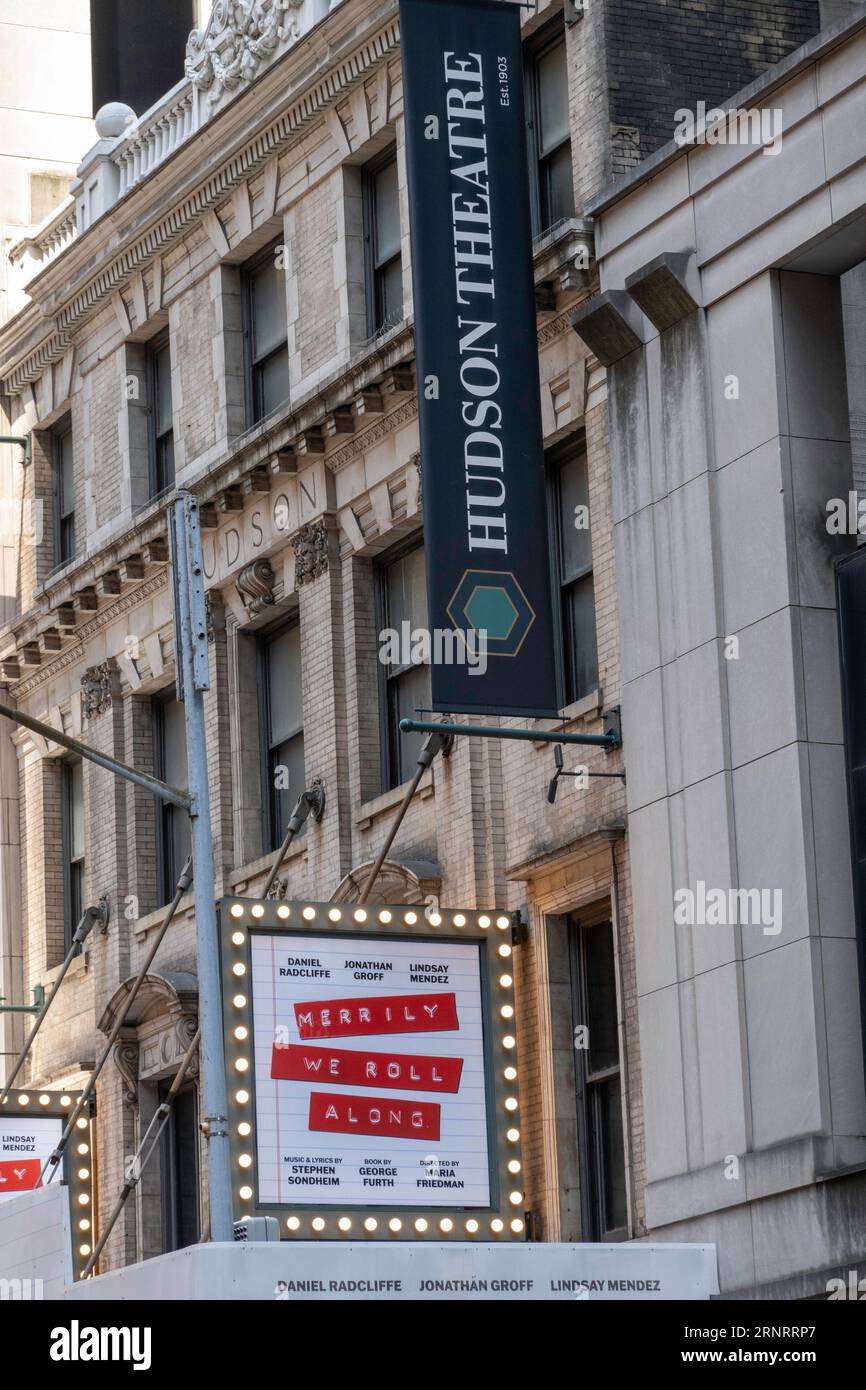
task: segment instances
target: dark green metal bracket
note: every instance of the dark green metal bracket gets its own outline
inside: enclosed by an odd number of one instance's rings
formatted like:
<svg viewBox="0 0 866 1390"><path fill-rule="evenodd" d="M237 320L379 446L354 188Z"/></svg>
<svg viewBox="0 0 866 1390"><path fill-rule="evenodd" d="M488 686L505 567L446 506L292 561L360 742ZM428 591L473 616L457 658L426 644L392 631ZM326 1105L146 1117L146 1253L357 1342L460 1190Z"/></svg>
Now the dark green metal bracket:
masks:
<svg viewBox="0 0 866 1390"><path fill-rule="evenodd" d="M33 989L34 1004L30 1005L10 1005L3 1002L4 997L0 995L0 1013L27 1013L38 1015L43 1010L45 999L45 992L42 985L35 985Z"/></svg>
<svg viewBox="0 0 866 1390"><path fill-rule="evenodd" d="M603 747L607 749L614 749L622 746L620 707L614 707L604 712L604 733L600 735L571 733L558 731L544 731L496 726L465 725L448 722L437 722L404 718L399 721L399 728L402 733L414 732L507 739L555 744L568 743Z"/></svg>
<svg viewBox="0 0 866 1390"><path fill-rule="evenodd" d="M16 444L22 447L24 454L23 463L25 467L30 466L32 455L32 439L30 435L24 436L9 436L0 436L0 443L5 443Z"/></svg>

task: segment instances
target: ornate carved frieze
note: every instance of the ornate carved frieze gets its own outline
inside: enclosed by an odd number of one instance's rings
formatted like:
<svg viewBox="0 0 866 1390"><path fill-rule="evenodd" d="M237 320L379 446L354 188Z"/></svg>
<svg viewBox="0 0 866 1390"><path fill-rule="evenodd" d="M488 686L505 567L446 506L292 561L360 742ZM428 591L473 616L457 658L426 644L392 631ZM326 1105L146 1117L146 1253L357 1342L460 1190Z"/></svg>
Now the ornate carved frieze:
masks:
<svg viewBox="0 0 866 1390"><path fill-rule="evenodd" d="M111 708L112 700L112 684L113 662L108 660L86 669L81 678L82 710L84 719L89 722L97 718Z"/></svg>
<svg viewBox="0 0 866 1390"><path fill-rule="evenodd" d="M240 88L250 84L274 57L281 45L294 43L300 36L298 13L305 0L216 0L205 31L194 29L188 38L185 61L185 74L195 87L208 93L208 101L213 105L226 93L233 94Z"/></svg>
<svg viewBox="0 0 866 1390"><path fill-rule="evenodd" d="M241 571L236 582L238 592L249 616L254 616L261 612L266 606L273 605L276 576L268 558L262 558L253 561Z"/></svg>
<svg viewBox="0 0 866 1390"><path fill-rule="evenodd" d="M329 563L327 526L323 516L313 522L306 524L290 539L295 555L295 582L297 588L312 582L327 572Z"/></svg>

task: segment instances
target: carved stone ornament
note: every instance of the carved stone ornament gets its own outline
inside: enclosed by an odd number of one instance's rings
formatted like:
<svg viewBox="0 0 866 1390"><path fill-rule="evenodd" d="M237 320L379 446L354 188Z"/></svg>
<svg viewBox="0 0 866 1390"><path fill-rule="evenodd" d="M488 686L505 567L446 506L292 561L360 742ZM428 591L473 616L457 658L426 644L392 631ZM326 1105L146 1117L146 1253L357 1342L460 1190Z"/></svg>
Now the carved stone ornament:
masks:
<svg viewBox="0 0 866 1390"><path fill-rule="evenodd" d="M288 877L283 878L277 877L268 891L267 898L273 901L281 901L286 899L288 892Z"/></svg>
<svg viewBox="0 0 866 1390"><path fill-rule="evenodd" d="M313 522L306 524L290 539L295 555L295 580L296 588L311 582L327 572L329 564L328 549L328 534L324 518L320 518Z"/></svg>
<svg viewBox="0 0 866 1390"><path fill-rule="evenodd" d="M216 0L205 30L194 29L188 37L185 60L185 75L196 88L207 93L212 105L225 93L231 93L253 81L283 43L293 44L301 35L298 13L305 0Z"/></svg>
<svg viewBox="0 0 866 1390"><path fill-rule="evenodd" d="M274 589L276 577L269 560L265 558L253 561L241 571L236 582L238 592L249 615L254 617L266 607L274 603Z"/></svg>
<svg viewBox="0 0 866 1390"><path fill-rule="evenodd" d="M111 682L112 668L110 660L86 669L81 678L82 710L85 720L89 721L95 719L110 709L112 702Z"/></svg>
<svg viewBox="0 0 866 1390"><path fill-rule="evenodd" d="M121 1039L112 1050L112 1059L121 1077L124 1101L128 1106L135 1107L138 1103L138 1075L139 1053L138 1043L131 1039Z"/></svg>

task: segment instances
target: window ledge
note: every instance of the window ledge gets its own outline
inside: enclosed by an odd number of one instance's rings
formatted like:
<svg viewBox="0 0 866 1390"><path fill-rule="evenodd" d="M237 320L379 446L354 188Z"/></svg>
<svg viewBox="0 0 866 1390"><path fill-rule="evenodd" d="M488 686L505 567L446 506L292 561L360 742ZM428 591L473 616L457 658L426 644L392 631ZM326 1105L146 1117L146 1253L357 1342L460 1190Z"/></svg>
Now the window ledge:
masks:
<svg viewBox="0 0 866 1390"><path fill-rule="evenodd" d="M147 914L134 923L134 931L137 944L142 943L147 937L149 933L161 925L170 904L168 903ZM194 907L194 893L190 891L181 897L175 916L175 920Z"/></svg>
<svg viewBox="0 0 866 1390"><path fill-rule="evenodd" d="M274 851L231 871L227 876L227 883L235 895L242 896L241 888L245 889L250 881L263 874L268 874L274 866L276 852ZM305 857L307 850L306 837L291 845L280 866L280 873L295 862Z"/></svg>
<svg viewBox="0 0 866 1390"><path fill-rule="evenodd" d="M89 966L89 951L85 950L71 960L66 976L67 979L86 974ZM46 993L53 987L60 972L61 965L57 965L46 972L41 982Z"/></svg>
<svg viewBox="0 0 866 1390"><path fill-rule="evenodd" d="M366 803L362 804L355 816L355 826L360 829L367 829L380 817L395 809L401 804L409 784L408 780L399 786ZM415 800L425 800L436 794L432 771L428 769L420 780L415 796Z"/></svg>
<svg viewBox="0 0 866 1390"><path fill-rule="evenodd" d="M558 720L537 721L544 730L553 733L564 732L572 725L581 723L588 724L597 719L601 713L603 702L603 691L599 688L579 700L564 708ZM550 746L539 742L531 744L534 752L547 752Z"/></svg>

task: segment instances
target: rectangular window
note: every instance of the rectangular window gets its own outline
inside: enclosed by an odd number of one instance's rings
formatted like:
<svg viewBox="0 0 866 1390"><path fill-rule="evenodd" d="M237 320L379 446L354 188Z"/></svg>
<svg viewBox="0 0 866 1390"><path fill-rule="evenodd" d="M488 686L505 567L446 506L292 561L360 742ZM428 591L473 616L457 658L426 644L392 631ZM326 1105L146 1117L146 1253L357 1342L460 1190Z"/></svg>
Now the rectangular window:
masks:
<svg viewBox="0 0 866 1390"><path fill-rule="evenodd" d="M388 629L396 639L397 659L379 664L381 689L380 706L382 711L383 789L399 786L414 774L424 734L401 734L398 727L400 718L414 717L417 708L429 709L431 698L430 666L413 660L411 633L418 628L426 631L428 622L424 546L415 545L411 550L382 563L378 577L379 623L380 635Z"/></svg>
<svg viewBox="0 0 866 1390"><path fill-rule="evenodd" d="M397 159L392 152L384 162L379 161L365 170L363 181L368 327L369 336L374 337L401 322L403 315L403 296L400 216Z"/></svg>
<svg viewBox="0 0 866 1390"><path fill-rule="evenodd" d="M164 1254L197 1243L200 1234L198 1180L199 1156L196 1088L194 1084L181 1085L175 1097L168 1121L160 1137L160 1177L162 1216L162 1248ZM170 1079L158 1083L159 1103L165 1102L171 1083Z"/></svg>
<svg viewBox="0 0 866 1390"><path fill-rule="evenodd" d="M531 186L534 235L539 236L559 222L574 216L575 210L568 91L568 79L565 36L560 29L552 35L543 36L528 50L526 56L527 118L530 147Z"/></svg>
<svg viewBox="0 0 866 1390"><path fill-rule="evenodd" d="M280 243L275 242L245 267L242 273L247 389L247 419L250 426L263 418L289 399L289 364L285 273L277 266L277 253Z"/></svg>
<svg viewBox="0 0 866 1390"><path fill-rule="evenodd" d="M302 684L300 624L294 623L260 639L259 653L260 671L263 794L262 799L264 819L263 834L265 853L277 849L284 839L290 815L305 785Z"/></svg>
<svg viewBox="0 0 866 1390"><path fill-rule="evenodd" d="M628 1223L622 1108L613 930L609 921L587 926L573 916L569 923L572 1011L575 1041L575 1072L581 1196L582 1236L583 1240L602 1241L627 1237Z"/></svg>
<svg viewBox="0 0 866 1390"><path fill-rule="evenodd" d="M54 497L55 538L54 543L54 562L56 567L62 566L74 558L76 545L75 538L75 502L72 427L69 417L55 430L53 441Z"/></svg>
<svg viewBox="0 0 866 1390"><path fill-rule="evenodd" d="M188 788L185 721L184 707L172 696L161 695L153 699L153 738L154 774L162 781L182 791ZM189 817L183 809L156 797L158 905L163 905L171 901L175 894L179 875L190 853L191 843Z"/></svg>
<svg viewBox="0 0 866 1390"><path fill-rule="evenodd" d="M594 589L586 455L571 449L552 463L549 475L555 580L559 603L565 706L569 705L596 690L598 682L598 668Z"/></svg>
<svg viewBox="0 0 866 1390"><path fill-rule="evenodd" d="M83 763L80 758L62 764L62 846L64 870L64 954L69 950L74 932L80 920L83 908L85 853Z"/></svg>
<svg viewBox="0 0 866 1390"><path fill-rule="evenodd" d="M149 449L151 497L174 485L175 472L170 340L167 332L148 345L147 358L147 371L150 419Z"/></svg>

